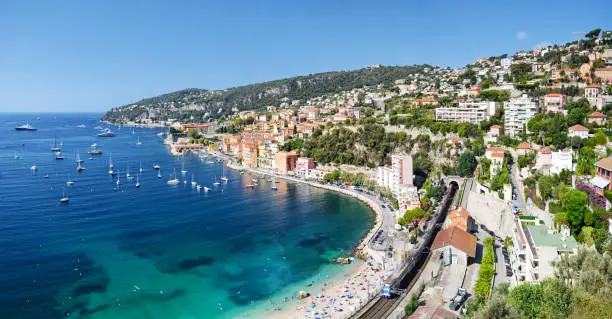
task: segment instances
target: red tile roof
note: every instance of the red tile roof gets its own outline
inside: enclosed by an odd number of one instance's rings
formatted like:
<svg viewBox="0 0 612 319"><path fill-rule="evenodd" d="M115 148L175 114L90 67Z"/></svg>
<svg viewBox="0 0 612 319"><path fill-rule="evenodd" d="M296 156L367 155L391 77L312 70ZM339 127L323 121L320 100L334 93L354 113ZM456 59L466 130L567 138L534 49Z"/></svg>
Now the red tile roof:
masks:
<svg viewBox="0 0 612 319"><path fill-rule="evenodd" d="M476 244L477 240L476 237L457 227L453 226L443 230L439 231L433 242L432 246L432 250L447 246L449 245L455 248L464 252L471 257L475 257L476 248Z"/></svg>
<svg viewBox="0 0 612 319"><path fill-rule="evenodd" d="M540 153L543 154L551 154L552 152L550 147L543 147L540 149Z"/></svg>
<svg viewBox="0 0 612 319"><path fill-rule="evenodd" d="M603 114L599 112L594 112L587 116L590 118L606 118L606 115Z"/></svg>
<svg viewBox="0 0 612 319"><path fill-rule="evenodd" d="M596 84L591 84L585 87L588 88L595 88L599 89L600 87Z"/></svg>
<svg viewBox="0 0 612 319"><path fill-rule="evenodd" d="M587 131L589 130L585 127L579 124L577 124L573 126L568 129L568 130L573 131Z"/></svg>
<svg viewBox="0 0 612 319"><path fill-rule="evenodd" d="M501 126L496 124L497 125L493 125L489 128L494 129L501 129L502 127Z"/></svg>
<svg viewBox="0 0 612 319"><path fill-rule="evenodd" d="M602 159L594 164L596 165L595 166L602 168L608 171L612 171L612 157L609 157Z"/></svg>
<svg viewBox="0 0 612 319"><path fill-rule="evenodd" d="M527 150L531 149L530 145L527 143L523 142L518 145L517 149L522 150Z"/></svg>
<svg viewBox="0 0 612 319"><path fill-rule="evenodd" d="M504 158L505 155L504 152L495 152L491 154L491 157L498 158Z"/></svg>
<svg viewBox="0 0 612 319"><path fill-rule="evenodd" d="M562 97L563 95L564 94L556 93L548 93L550 94L546 94L545 97Z"/></svg>

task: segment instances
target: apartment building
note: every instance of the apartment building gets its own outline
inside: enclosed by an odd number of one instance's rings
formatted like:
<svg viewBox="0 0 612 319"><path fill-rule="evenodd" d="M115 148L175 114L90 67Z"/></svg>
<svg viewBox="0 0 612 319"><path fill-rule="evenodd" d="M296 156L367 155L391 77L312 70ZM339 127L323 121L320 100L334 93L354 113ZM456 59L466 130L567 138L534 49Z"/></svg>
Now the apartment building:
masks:
<svg viewBox="0 0 612 319"><path fill-rule="evenodd" d="M406 184L409 185L413 185L413 179L412 156L405 154L392 154L392 173L391 188L392 192L396 195L400 193L400 185Z"/></svg>
<svg viewBox="0 0 612 319"><path fill-rule="evenodd" d="M544 103L544 109L549 113L564 113L565 100L565 96L563 94L555 93L550 93L545 95L543 99Z"/></svg>
<svg viewBox="0 0 612 319"><path fill-rule="evenodd" d="M391 167L389 166L383 166L377 168L377 185L385 188L392 189L393 171Z"/></svg>
<svg viewBox="0 0 612 319"><path fill-rule="evenodd" d="M530 119L538 113L538 103L526 95L522 95L521 97L515 98L511 98L509 102L506 104L505 111L505 118L504 129L507 134L513 137L518 133L523 131L524 127Z"/></svg>
<svg viewBox="0 0 612 319"><path fill-rule="evenodd" d="M464 122L475 124L479 124L482 120L487 120L494 114L498 107L498 103L493 101L469 101L465 102L460 102L458 107L446 107L436 108L436 120L441 121Z"/></svg>
<svg viewBox="0 0 612 319"><path fill-rule="evenodd" d="M542 224L536 224L534 220L522 220L518 218L514 220L512 235L513 246L510 252L510 258L514 275L519 284L525 282L534 283L554 275L554 269L553 262L559 259L561 254L574 254L577 250L579 246L575 239L570 235L570 231L568 227L563 225L560 231L553 230Z"/></svg>

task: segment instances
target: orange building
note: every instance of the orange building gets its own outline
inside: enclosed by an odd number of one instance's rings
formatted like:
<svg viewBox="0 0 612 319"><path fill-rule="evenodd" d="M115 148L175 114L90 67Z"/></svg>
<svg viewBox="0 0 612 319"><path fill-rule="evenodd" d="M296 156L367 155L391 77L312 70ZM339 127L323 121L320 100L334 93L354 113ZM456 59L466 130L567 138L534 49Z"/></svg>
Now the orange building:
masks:
<svg viewBox="0 0 612 319"><path fill-rule="evenodd" d="M275 154L274 166L274 170L283 174L287 174L287 172L292 171L296 168L297 158L298 158L297 154L293 151L289 152L284 151L280 151Z"/></svg>

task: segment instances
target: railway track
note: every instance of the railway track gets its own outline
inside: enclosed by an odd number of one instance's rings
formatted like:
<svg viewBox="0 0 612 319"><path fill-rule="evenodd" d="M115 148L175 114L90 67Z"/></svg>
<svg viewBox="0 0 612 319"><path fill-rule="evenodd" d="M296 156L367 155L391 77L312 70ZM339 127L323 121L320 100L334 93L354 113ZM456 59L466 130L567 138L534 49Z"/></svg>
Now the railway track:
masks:
<svg viewBox="0 0 612 319"><path fill-rule="evenodd" d="M396 289L404 290L403 294L390 299L381 297L368 309L356 318L363 319L378 319L388 317L397 306L406 294L412 289L420 275L424 267L428 262L431 256L430 249L434 239L446 217L448 211L454 200L458 186L450 186L447 195L440 212L437 218L434 230L427 235L423 244L419 250L410 256L411 260L407 264L404 270L399 277L394 280L392 286Z"/></svg>

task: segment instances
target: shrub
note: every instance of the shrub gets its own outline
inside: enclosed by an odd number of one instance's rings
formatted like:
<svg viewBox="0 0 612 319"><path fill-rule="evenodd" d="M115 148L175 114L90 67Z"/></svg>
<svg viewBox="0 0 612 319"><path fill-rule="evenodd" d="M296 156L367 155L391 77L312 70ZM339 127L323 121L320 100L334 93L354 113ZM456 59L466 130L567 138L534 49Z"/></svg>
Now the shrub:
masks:
<svg viewBox="0 0 612 319"><path fill-rule="evenodd" d="M494 254L493 247L494 239L491 237L487 237L484 241L485 251L480 268L479 272L479 276L475 284L474 291L476 295L480 298L486 299L489 297L491 282L495 272L494 267Z"/></svg>
<svg viewBox="0 0 612 319"><path fill-rule="evenodd" d="M413 294L412 296L411 294L411 299L409 303L405 306L405 316L409 316L418 308L419 304L419 299Z"/></svg>
<svg viewBox="0 0 612 319"><path fill-rule="evenodd" d="M550 202L549 203L549 209L550 213L556 214L562 212L562 206L560 203Z"/></svg>

